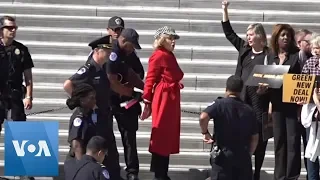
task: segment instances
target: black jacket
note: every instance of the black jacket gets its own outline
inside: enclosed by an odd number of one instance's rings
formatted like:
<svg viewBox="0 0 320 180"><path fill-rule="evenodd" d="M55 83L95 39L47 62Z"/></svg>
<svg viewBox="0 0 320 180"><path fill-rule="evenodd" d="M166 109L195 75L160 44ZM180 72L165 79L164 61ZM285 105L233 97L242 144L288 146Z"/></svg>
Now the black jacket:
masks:
<svg viewBox="0 0 320 180"><path fill-rule="evenodd" d="M242 72L243 66L242 66L244 59L252 49L245 40L244 40L237 35L234 31L230 23L230 21L225 21L227 22L222 22L222 26L224 33L226 37L231 43L238 51L239 52L236 69L235 74L237 76L241 77L244 83L246 82L251 72ZM245 101L246 97L246 86L244 86L242 91L241 98L241 99ZM267 55L269 51L267 46L266 48L265 46L264 53L266 55Z"/></svg>

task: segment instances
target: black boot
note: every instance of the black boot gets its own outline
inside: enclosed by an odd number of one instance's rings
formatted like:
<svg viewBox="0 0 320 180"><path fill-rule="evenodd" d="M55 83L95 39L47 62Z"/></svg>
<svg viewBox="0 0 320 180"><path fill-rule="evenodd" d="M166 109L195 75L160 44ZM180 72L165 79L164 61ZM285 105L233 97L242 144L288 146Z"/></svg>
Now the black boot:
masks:
<svg viewBox="0 0 320 180"><path fill-rule="evenodd" d="M255 172L254 175L254 180L260 180L260 170L259 172Z"/></svg>
<svg viewBox="0 0 320 180"><path fill-rule="evenodd" d="M127 180L139 180L138 175L134 174L128 174L127 176Z"/></svg>

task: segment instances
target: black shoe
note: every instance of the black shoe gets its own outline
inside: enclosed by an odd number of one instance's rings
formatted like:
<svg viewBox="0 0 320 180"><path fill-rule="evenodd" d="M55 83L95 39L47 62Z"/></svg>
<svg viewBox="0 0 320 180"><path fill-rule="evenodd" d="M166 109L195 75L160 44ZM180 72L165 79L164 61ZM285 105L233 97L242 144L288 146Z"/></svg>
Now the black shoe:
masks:
<svg viewBox="0 0 320 180"><path fill-rule="evenodd" d="M0 180L11 180L9 179L4 177L0 177Z"/></svg>
<svg viewBox="0 0 320 180"><path fill-rule="evenodd" d="M260 173L254 173L254 180L260 180Z"/></svg>
<svg viewBox="0 0 320 180"><path fill-rule="evenodd" d="M127 176L127 180L139 180L138 175L134 174L128 174Z"/></svg>
<svg viewBox="0 0 320 180"><path fill-rule="evenodd" d="M168 176L164 177L154 177L154 179L152 180L170 180L172 179Z"/></svg>
<svg viewBox="0 0 320 180"><path fill-rule="evenodd" d="M24 176L20 176L20 180L35 180L35 178L34 177Z"/></svg>

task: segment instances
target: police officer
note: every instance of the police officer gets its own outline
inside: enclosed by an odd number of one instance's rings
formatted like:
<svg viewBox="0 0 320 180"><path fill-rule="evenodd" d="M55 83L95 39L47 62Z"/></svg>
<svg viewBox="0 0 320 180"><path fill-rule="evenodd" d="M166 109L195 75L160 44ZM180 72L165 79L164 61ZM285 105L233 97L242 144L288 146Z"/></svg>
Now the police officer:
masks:
<svg viewBox="0 0 320 180"><path fill-rule="evenodd" d="M6 82L2 81L0 86L4 88L1 93L1 98L6 100L2 101L6 107L0 109L0 131L2 130L1 126L3 122L7 117L6 112L7 110L11 110L11 119L15 121L26 121L25 109L30 110L32 107L33 82L32 77L32 72L31 70L34 66L32 59L27 47L15 40L16 32L18 28L14 18L9 16L4 16L0 18L0 44L2 51L0 56L4 57L4 65L8 70L8 78L4 78L8 81ZM23 75L26 85L26 89L23 85Z"/></svg>
<svg viewBox="0 0 320 180"><path fill-rule="evenodd" d="M87 84L83 83L82 84L78 84L72 92L71 98L68 98L66 103L70 110L77 108L72 115L70 119L69 126L69 131L68 142L70 143L70 147L69 157L75 157L79 160L85 152L86 146L91 137L95 136L97 131L96 128L97 117L95 112L93 110L96 104L96 98L95 91L92 86Z"/></svg>
<svg viewBox="0 0 320 180"><path fill-rule="evenodd" d="M65 169L65 179L68 180L110 180L114 178L111 178L108 171L104 165L100 163L102 163L107 154L107 150L108 148L106 140L103 137L99 136L93 136L89 141L87 145L86 152L86 154L81 157L80 161L77 162L73 161L67 161L64 165L68 167L66 168Z"/></svg>
<svg viewBox="0 0 320 180"><path fill-rule="evenodd" d="M255 115L255 113L252 108L240 100L240 94L243 86L243 82L240 77L232 76L227 79L226 88L226 98L216 99L215 103L207 107L200 115L200 125L202 132L204 141L208 143L214 142L213 148L210 154L211 156L210 161L212 168L211 180L228 180L232 179L245 180L250 180L253 178L252 169L251 157L254 152L257 145L259 136L258 133L258 127ZM214 139L208 131L208 123L210 119L214 119Z"/></svg>
<svg viewBox="0 0 320 180"><path fill-rule="evenodd" d="M92 56L91 56L89 61L79 69L77 73L64 82L64 87L65 91L70 95L71 95L75 84L86 83L92 85L96 92L96 101L97 109L94 110L97 114L97 134L103 137L107 140L108 144L108 151L109 156L105 159L103 163L108 169L110 173L111 178L116 180L121 179L120 174L119 155L117 150L115 138L113 132L113 121L111 116L109 99L110 91L110 84L108 78L107 79L105 68L106 70L105 64L108 58L112 48L112 45L110 41L110 36L105 36L94 41L89 44L93 50Z"/></svg>
<svg viewBox="0 0 320 180"><path fill-rule="evenodd" d="M122 31L118 39L114 42L113 46L113 50L109 56L109 60L107 64L107 73L113 90L119 94L120 96L124 96L131 97L136 95L133 90L133 86L142 90L144 88L144 84L139 75L135 73L131 67L126 63L130 61L130 54L134 53L135 49L141 49L139 42L139 35L134 29L128 28ZM128 82L127 86L122 85L126 82ZM122 87L130 87L129 90ZM119 81L119 74L121 77L121 81Z"/></svg>
<svg viewBox="0 0 320 180"><path fill-rule="evenodd" d="M138 129L138 117L141 113L141 108L140 103L137 103L128 109L123 108L125 107L120 107L120 104L132 100L132 97L120 96L118 93L112 92L111 99L112 112L118 124L118 128L120 132L124 149L124 153L126 165L127 177L128 180L137 180L139 171L139 162L137 150L136 136L136 132ZM113 16L115 17L110 18L108 24L108 34L112 37L115 42L114 51L119 52L121 51L117 40L121 33L124 28L124 22L122 18L117 16ZM141 80L144 78L144 70L140 60L135 51L134 50L131 54L127 55L123 55L123 61L127 67L132 69L137 75L138 74ZM121 75L121 71L118 71L120 77L124 77Z"/></svg>

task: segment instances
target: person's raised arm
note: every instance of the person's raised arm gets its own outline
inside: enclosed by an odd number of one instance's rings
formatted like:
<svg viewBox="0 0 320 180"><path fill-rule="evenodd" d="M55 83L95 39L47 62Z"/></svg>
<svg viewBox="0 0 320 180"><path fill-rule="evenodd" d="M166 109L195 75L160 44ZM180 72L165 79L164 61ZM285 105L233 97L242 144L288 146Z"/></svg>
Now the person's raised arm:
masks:
<svg viewBox="0 0 320 180"><path fill-rule="evenodd" d="M227 1L222 1L223 18L222 22L222 26L224 33L226 37L235 48L239 51L243 47L246 42L235 33L233 29L229 20L228 11L229 2Z"/></svg>

